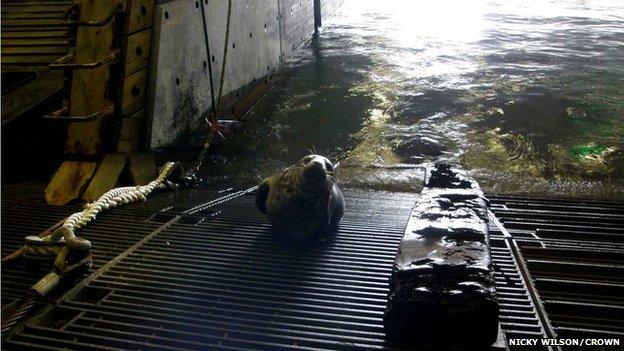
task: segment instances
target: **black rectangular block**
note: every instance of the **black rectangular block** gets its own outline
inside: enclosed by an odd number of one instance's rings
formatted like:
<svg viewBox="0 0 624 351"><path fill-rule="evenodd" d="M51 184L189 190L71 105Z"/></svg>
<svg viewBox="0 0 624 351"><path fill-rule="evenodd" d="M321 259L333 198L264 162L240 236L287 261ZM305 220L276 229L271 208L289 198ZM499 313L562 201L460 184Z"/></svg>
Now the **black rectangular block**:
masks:
<svg viewBox="0 0 624 351"><path fill-rule="evenodd" d="M498 311L493 282L487 220L488 202L475 181L451 167L438 166L427 171L426 186L413 209L397 254L391 280L389 300L385 316L385 326L389 337L415 345L489 346L496 340L498 329Z"/></svg>

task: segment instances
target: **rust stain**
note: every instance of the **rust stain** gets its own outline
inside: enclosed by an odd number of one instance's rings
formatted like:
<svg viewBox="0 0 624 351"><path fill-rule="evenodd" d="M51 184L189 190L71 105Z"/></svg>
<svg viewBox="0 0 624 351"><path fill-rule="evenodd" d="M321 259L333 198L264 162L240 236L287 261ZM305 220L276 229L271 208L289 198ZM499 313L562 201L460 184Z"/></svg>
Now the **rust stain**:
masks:
<svg viewBox="0 0 624 351"><path fill-rule="evenodd" d="M65 161L59 168L45 190L45 197L47 202L54 205L64 205L79 197L93 175L96 169L97 163L91 162Z"/></svg>

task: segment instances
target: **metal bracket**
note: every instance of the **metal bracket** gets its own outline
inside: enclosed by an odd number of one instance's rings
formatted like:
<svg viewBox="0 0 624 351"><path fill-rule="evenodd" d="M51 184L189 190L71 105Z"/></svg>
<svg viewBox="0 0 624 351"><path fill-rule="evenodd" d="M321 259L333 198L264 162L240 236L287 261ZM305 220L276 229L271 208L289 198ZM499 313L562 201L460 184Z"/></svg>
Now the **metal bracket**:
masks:
<svg viewBox="0 0 624 351"><path fill-rule="evenodd" d="M58 110L46 115L44 115L43 119L56 120L61 120L71 122L85 122L94 120L113 115L114 111L114 104L109 102L107 106L100 110L95 112L90 115L84 116L66 116L69 112L69 107L65 106Z"/></svg>
<svg viewBox="0 0 624 351"><path fill-rule="evenodd" d="M74 59L74 53L69 53L68 55L64 56L49 64L49 69L91 69L99 67L105 64L108 64L116 61L119 55L120 51L119 49L115 49L107 56L99 60L94 62L82 63L76 63L71 61Z"/></svg>
<svg viewBox="0 0 624 351"><path fill-rule="evenodd" d="M111 22L115 16L117 12L125 11L125 1L121 1L116 5L106 17L100 20L87 21L83 21L79 20L81 9L81 3L76 3L69 7L66 11L62 17L61 23L67 25L81 26L92 27L96 27L103 26Z"/></svg>

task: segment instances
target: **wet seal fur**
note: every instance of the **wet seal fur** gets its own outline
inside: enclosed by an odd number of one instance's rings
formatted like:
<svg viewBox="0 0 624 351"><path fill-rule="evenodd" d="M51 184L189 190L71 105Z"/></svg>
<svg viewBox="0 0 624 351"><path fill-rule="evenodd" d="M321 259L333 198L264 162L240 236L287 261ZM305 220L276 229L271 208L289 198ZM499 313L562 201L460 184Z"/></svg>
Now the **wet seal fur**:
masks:
<svg viewBox="0 0 624 351"><path fill-rule="evenodd" d="M256 204L259 210L266 215L278 234L292 240L299 241L308 239L322 234L336 228L344 213L345 205L342 193L338 187L334 175L334 165L325 157L313 154L304 157L294 165L284 169L266 178L260 183L256 195Z"/></svg>

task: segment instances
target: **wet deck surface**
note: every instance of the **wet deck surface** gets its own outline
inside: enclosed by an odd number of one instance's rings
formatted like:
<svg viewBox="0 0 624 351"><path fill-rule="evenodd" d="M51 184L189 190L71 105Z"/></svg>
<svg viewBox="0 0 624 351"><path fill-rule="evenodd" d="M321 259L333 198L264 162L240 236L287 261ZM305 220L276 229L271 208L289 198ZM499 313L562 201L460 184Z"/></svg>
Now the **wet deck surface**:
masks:
<svg viewBox="0 0 624 351"><path fill-rule="evenodd" d="M523 0L461 1L440 0L424 4L410 0L345 0L340 15L325 22L319 39L296 53L287 77L268 92L265 106L256 106L246 118L247 124L218 151L208 154L202 176L212 181L225 178L230 182L257 183L265 176L296 161L311 151L341 162L340 184L384 190L417 191L419 167L428 162L444 161L463 166L486 192L569 197L624 199L624 76L621 62L624 55L624 2L617 0L592 1L548 0L535 4Z"/></svg>

